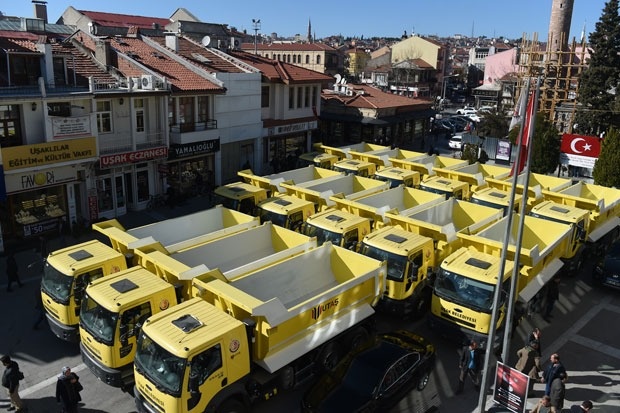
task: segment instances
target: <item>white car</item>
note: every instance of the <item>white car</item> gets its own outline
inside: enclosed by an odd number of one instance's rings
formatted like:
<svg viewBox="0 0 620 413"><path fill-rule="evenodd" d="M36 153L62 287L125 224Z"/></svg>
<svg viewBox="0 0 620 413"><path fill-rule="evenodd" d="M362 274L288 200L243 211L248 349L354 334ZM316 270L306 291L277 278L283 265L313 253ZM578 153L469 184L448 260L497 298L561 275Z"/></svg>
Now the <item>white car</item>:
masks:
<svg viewBox="0 0 620 413"><path fill-rule="evenodd" d="M460 150L462 146L462 135L455 135L450 138L448 145L451 149Z"/></svg>
<svg viewBox="0 0 620 413"><path fill-rule="evenodd" d="M461 108L456 111L457 114L462 115L469 116L473 115L477 115L478 113L476 109L471 107L464 107L466 108Z"/></svg>

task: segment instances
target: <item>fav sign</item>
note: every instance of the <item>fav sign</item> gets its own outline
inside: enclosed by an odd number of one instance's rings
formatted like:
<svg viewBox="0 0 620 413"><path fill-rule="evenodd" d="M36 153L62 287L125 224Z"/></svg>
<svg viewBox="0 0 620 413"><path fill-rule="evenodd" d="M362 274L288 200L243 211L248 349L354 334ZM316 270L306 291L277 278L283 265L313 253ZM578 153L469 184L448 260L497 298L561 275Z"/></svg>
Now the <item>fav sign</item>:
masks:
<svg viewBox="0 0 620 413"><path fill-rule="evenodd" d="M566 154L584 156L594 158L598 158L601 146L601 141L598 137L572 134L563 134L562 137L561 148L561 152Z"/></svg>

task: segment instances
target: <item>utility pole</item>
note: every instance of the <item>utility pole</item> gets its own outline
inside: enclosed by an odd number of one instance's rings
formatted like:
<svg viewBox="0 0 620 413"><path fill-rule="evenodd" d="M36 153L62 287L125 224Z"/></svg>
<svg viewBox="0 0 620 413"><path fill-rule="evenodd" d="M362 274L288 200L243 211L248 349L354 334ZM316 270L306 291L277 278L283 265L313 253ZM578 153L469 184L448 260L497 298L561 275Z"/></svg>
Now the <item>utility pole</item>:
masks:
<svg viewBox="0 0 620 413"><path fill-rule="evenodd" d="M257 34L261 27L261 23L260 19L252 19L252 24L254 32L254 53L256 56L257 52Z"/></svg>

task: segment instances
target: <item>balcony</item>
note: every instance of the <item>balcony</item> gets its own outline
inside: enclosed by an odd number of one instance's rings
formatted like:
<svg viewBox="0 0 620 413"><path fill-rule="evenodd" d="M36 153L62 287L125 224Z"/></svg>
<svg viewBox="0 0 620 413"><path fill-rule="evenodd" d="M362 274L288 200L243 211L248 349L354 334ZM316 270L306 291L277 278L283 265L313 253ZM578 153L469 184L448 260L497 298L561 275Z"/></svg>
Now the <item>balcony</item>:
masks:
<svg viewBox="0 0 620 413"><path fill-rule="evenodd" d="M143 138L136 141L135 144L126 137L122 138L114 136L114 137L104 134L99 136L98 140L99 154L101 155L105 155L128 152L147 149L156 147L167 146L164 133L160 132L147 133Z"/></svg>
<svg viewBox="0 0 620 413"><path fill-rule="evenodd" d="M173 143L180 144L197 141L198 140L215 139L218 135L217 127L217 120L209 119L199 122L189 122L170 125L170 142Z"/></svg>

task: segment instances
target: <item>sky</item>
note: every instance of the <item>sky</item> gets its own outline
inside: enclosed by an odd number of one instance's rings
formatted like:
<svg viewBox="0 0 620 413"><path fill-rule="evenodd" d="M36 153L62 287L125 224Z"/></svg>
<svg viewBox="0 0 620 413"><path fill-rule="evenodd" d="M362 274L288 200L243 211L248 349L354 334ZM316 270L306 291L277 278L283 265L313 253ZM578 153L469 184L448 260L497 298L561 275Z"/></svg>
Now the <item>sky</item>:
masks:
<svg viewBox="0 0 620 413"><path fill-rule="evenodd" d="M451 36L455 34L519 39L525 35L529 40L536 34L540 40L546 40L552 0L391 0L373 1L367 0L343 1L243 0L182 0L174 3L163 0L109 0L105 1L81 0L68 1L48 0L48 20L53 24L70 5L76 9L166 18L170 17L178 7L184 7L204 22L226 24L239 30L254 34L252 19L261 19L259 33L290 37L296 34L306 36L310 19L313 34L317 39L337 34L349 37L399 37L405 34ZM594 30L607 0L575 0L570 37L579 40L585 24L586 36ZM0 4L0 11L5 15L25 17L34 17L33 6L30 0L3 0Z"/></svg>

